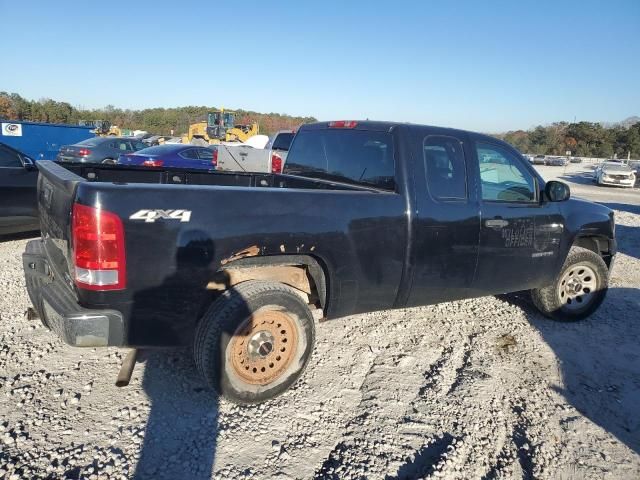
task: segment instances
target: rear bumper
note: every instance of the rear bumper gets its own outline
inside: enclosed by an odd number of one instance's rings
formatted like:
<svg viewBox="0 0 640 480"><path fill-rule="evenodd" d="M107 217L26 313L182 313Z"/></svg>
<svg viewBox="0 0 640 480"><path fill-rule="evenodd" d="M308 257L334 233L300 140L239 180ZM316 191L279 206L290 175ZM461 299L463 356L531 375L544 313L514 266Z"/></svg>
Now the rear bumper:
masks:
<svg viewBox="0 0 640 480"><path fill-rule="evenodd" d="M121 346L125 345L124 320L121 312L109 309L88 309L79 305L72 291L61 280L56 278L46 258L41 239L28 241L23 258L23 265L28 293L35 309L40 316L44 324L57 334L67 344L80 347Z"/></svg>

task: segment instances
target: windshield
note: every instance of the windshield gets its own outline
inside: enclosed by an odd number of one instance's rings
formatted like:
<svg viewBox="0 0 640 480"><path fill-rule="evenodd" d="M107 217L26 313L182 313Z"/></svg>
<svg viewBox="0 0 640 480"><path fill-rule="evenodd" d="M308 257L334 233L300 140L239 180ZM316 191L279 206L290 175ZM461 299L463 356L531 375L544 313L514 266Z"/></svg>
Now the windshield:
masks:
<svg viewBox="0 0 640 480"><path fill-rule="evenodd" d="M280 133L276 135L272 147L272 149L288 151L294 136L294 133Z"/></svg>
<svg viewBox="0 0 640 480"><path fill-rule="evenodd" d="M209 127L219 126L221 125L226 128L234 128L235 114L231 112L220 113L222 112L213 112L208 114L207 122Z"/></svg>

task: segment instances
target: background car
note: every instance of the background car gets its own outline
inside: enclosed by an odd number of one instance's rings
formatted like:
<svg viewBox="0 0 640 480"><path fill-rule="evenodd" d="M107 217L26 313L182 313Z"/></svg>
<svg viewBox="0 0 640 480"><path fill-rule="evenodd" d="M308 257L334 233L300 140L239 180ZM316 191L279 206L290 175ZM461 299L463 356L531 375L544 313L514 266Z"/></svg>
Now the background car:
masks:
<svg viewBox="0 0 640 480"><path fill-rule="evenodd" d="M570 159L570 163L582 163L582 158L578 157L571 157Z"/></svg>
<svg viewBox="0 0 640 480"><path fill-rule="evenodd" d="M608 185L626 187L630 188L634 187L636 179L636 173L630 166L619 160L609 160L598 165L594 171L594 181L599 185Z"/></svg>
<svg viewBox="0 0 640 480"><path fill-rule="evenodd" d="M562 157L549 157L545 159L545 165L556 166L566 166L568 162L566 158Z"/></svg>
<svg viewBox="0 0 640 480"><path fill-rule="evenodd" d="M62 162L100 163L111 164L115 164L119 156L124 153L134 152L148 147L143 142L137 139L128 137L109 137L97 137L86 140L73 145L62 146L56 160Z"/></svg>
<svg viewBox="0 0 640 480"><path fill-rule="evenodd" d="M134 153L122 154L118 159L117 163L124 165L134 165L154 167L166 167L189 168L215 170L217 165L217 157L214 150L210 148L197 146L189 144L165 144L146 148Z"/></svg>
<svg viewBox="0 0 640 480"><path fill-rule="evenodd" d="M0 234L8 234L39 230L39 224L37 202L37 188L38 170L34 161L23 153L3 143L0 143Z"/></svg>
<svg viewBox="0 0 640 480"><path fill-rule="evenodd" d="M535 165L544 165L545 163L545 155L537 155L533 157L532 163Z"/></svg>

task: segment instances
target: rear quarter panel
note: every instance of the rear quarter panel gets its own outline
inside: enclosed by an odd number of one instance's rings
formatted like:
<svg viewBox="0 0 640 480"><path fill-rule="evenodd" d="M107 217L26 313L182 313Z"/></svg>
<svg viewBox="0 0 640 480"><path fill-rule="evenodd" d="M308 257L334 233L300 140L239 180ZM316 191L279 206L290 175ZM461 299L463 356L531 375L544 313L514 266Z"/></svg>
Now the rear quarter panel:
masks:
<svg viewBox="0 0 640 480"><path fill-rule="evenodd" d="M257 256L284 255L311 255L325 268L328 284L327 318L392 307L396 298L403 268L406 243L406 217L403 197L398 194L360 191L310 190L268 188L214 187L139 184L121 185L84 182L78 189L78 202L88 205L100 204L104 209L117 213L124 220L127 262L127 290L119 292L80 292L81 303L93 305L107 304L124 312L129 321L129 335L131 343L160 345L188 342L196 321L211 297L205 286L220 267L245 251ZM129 217L143 209L182 210L192 211L189 220L160 218L154 221L134 220Z"/></svg>

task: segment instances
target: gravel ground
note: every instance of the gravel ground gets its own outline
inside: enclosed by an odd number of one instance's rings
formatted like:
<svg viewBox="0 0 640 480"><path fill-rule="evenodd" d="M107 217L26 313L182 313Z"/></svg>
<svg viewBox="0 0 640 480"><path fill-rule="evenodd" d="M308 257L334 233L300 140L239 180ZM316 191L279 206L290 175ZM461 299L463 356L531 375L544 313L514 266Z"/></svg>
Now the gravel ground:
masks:
<svg viewBox="0 0 640 480"><path fill-rule="evenodd" d="M26 238L0 242L0 396L0 478L357 478L411 478L636 479L640 477L640 327L640 215L636 208L616 199L619 253L612 275L612 287L602 308L587 321L576 324L554 323L538 315L525 296L488 297L426 307L353 316L317 325L317 347L307 372L292 390L275 400L259 406L238 407L213 397L198 377L187 351L143 352L130 386L119 390L113 383L125 351L114 349L76 349L65 346L36 321L25 321L23 314L29 304L22 277L20 257Z"/></svg>

